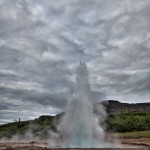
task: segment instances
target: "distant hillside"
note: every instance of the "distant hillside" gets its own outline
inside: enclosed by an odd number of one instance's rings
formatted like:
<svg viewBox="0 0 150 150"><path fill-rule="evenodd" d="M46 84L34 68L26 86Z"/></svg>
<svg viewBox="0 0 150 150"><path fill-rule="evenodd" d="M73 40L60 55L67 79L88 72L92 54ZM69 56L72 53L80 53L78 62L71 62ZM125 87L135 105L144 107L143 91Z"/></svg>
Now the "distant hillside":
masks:
<svg viewBox="0 0 150 150"><path fill-rule="evenodd" d="M107 101L103 101L102 103L105 107L106 105L106 110L108 114L117 113L123 113L138 112L150 112L150 102L148 103L130 103L132 104L126 103L122 103L118 101L113 100L109 100ZM96 104L97 105L100 103Z"/></svg>
<svg viewBox="0 0 150 150"><path fill-rule="evenodd" d="M150 112L150 102L148 103L122 103L118 101L114 100L109 100L107 101L103 101L99 103L94 104L94 110L100 107L98 106L101 105L99 106L103 105L104 107L104 108L106 111L108 115L115 114L127 113L136 112ZM61 114L57 114L56 117L60 117L65 114L63 113L59 113Z"/></svg>
<svg viewBox="0 0 150 150"><path fill-rule="evenodd" d="M20 121L6 124L2 125L0 125L0 139L3 138L11 138L15 136L21 140L29 140L33 138L34 136L35 138L37 137L41 139L46 139L48 137L48 133L50 130L54 132L56 132L56 128L57 120L55 116L40 116L40 117L35 119L35 120L24 121Z"/></svg>
<svg viewBox="0 0 150 150"><path fill-rule="evenodd" d="M104 110L105 108L108 114L108 115L105 121L106 126L106 130L113 131L121 132L132 131L137 131L150 130L150 103L141 103L135 104L121 103L117 101L114 101L110 100L108 101L104 101L100 103L94 104L94 110L98 109L103 109L102 107L98 107L102 104L104 105ZM57 132L57 129L56 124L57 126L64 113L62 113L55 116L40 116L40 117L35 119L35 120L24 121L20 121L7 124L3 125L0 125L0 138L10 138L15 135L21 139L25 139L23 138L29 139L32 137L43 139L47 138L49 135L49 131Z"/></svg>

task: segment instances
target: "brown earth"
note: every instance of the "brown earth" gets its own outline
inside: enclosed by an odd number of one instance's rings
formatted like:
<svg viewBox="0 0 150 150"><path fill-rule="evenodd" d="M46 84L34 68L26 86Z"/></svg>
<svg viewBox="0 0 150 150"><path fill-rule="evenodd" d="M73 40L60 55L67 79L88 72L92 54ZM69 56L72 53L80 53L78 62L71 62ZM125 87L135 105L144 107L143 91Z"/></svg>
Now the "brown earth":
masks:
<svg viewBox="0 0 150 150"><path fill-rule="evenodd" d="M45 143L41 143L33 141L34 142L0 142L0 150L61 150L59 149L64 150L77 150L81 149L85 150L85 148L47 148L47 144ZM123 148L90 148L90 150L150 150L150 138L140 138L138 139L121 139L122 146L121 147Z"/></svg>

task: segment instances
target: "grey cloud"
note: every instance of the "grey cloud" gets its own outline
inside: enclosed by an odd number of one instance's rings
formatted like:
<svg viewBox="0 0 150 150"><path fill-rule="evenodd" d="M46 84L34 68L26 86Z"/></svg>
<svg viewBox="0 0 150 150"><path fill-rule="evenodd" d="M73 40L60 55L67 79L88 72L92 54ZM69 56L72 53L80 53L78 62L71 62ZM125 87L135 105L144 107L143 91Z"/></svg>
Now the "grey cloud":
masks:
<svg viewBox="0 0 150 150"><path fill-rule="evenodd" d="M71 0L50 0L14 0L1 0L0 3L0 103L1 112L0 123L11 121L16 117L19 117L18 113L22 108L22 115L24 119L28 119L28 112L32 113L37 112L32 117L38 117L39 113L44 114L55 114L63 110L73 91L75 79L75 70L80 60L86 61L88 67L92 93L92 101L95 102L116 97L122 101L126 101L125 95L132 97L130 102L142 102L144 97L144 101L149 101L149 75L150 71L149 67L150 63L149 59L150 55L149 49L150 47L150 34L149 30L150 26L149 17L150 4L149 0L128 0L124 1L116 0ZM15 111L12 116L9 109ZM40 110L38 114L34 105ZM137 97L142 98L137 100Z"/></svg>
<svg viewBox="0 0 150 150"><path fill-rule="evenodd" d="M60 109L64 108L67 100L66 99L62 94L60 96L59 94L57 95L44 92L29 91L25 90L14 89L1 87L0 90L1 97L6 97L7 95L7 98L11 98L19 101L20 100L24 102L29 101L33 103L38 103L45 106L48 105L49 105L55 108L62 108Z"/></svg>
<svg viewBox="0 0 150 150"><path fill-rule="evenodd" d="M130 84L130 88L129 86L130 91L128 92L133 93L139 93L144 94L144 95L149 93L150 87L150 76L148 75L144 75L143 78L142 76L140 80L136 80L134 83Z"/></svg>
<svg viewBox="0 0 150 150"><path fill-rule="evenodd" d="M107 99L105 93L98 91L91 91L91 98L93 103L96 103Z"/></svg>
<svg viewBox="0 0 150 150"><path fill-rule="evenodd" d="M1 103L0 109L3 110L7 109L7 106L3 106Z"/></svg>

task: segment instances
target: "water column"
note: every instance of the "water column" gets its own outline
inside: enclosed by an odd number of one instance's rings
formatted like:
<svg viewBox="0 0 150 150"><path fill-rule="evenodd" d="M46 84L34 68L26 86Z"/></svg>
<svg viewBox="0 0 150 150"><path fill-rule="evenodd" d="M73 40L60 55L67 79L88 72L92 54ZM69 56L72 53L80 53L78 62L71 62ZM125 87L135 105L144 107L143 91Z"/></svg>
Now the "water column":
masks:
<svg viewBox="0 0 150 150"><path fill-rule="evenodd" d="M102 127L99 126L99 123L95 117L93 113L93 105L91 102L92 97L90 93L91 93L89 81L88 72L86 64L84 62L80 62L79 67L78 65L76 76L76 80L74 92L70 101L68 102L66 112L61 124L60 132L63 143L63 147L78 147L82 148L99 147L103 147L104 139L104 133Z"/></svg>

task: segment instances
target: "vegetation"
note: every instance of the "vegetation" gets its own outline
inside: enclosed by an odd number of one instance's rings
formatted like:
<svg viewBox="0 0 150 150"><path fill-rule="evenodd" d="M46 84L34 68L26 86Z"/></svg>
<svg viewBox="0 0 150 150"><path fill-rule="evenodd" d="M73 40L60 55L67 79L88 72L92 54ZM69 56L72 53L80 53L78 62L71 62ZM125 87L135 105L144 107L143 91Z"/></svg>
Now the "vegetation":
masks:
<svg viewBox="0 0 150 150"><path fill-rule="evenodd" d="M132 113L112 114L109 115L106 120L107 128L107 130L117 132L119 132L119 135L126 138L131 137L137 138L140 137L150 137L150 112L132 112ZM45 138L47 138L49 130L57 132L56 129L56 125L59 118L51 116L42 116L37 119L29 121L20 121L4 125L0 125L0 138L10 138L14 135L18 135L20 136L24 135L29 132L36 137ZM141 131L143 132L138 132Z"/></svg>
<svg viewBox="0 0 150 150"><path fill-rule="evenodd" d="M21 137L21 136L26 134L26 133L30 132L30 134L34 135L32 136L40 137L44 138L44 137L48 136L48 131L51 130L56 131L56 128L54 124L56 119L52 116L42 116L37 119L29 121L22 121L11 123L4 125L0 125L0 138L10 138L14 135L17 135Z"/></svg>
<svg viewBox="0 0 150 150"><path fill-rule="evenodd" d="M108 126L108 130L112 130L118 132L124 132L139 131L150 130L150 112L134 112L130 113L114 114L109 115L106 121Z"/></svg>
<svg viewBox="0 0 150 150"><path fill-rule="evenodd" d="M133 131L135 132L128 132L118 133L116 134L120 136L119 137L126 139L131 138L150 138L150 131L135 131L137 132Z"/></svg>

